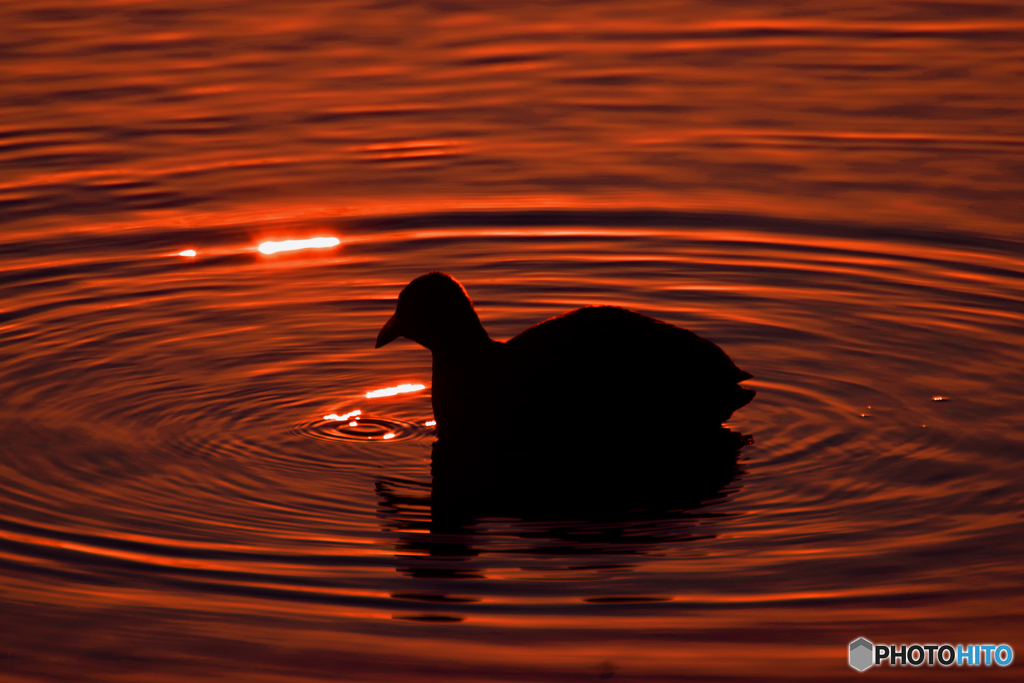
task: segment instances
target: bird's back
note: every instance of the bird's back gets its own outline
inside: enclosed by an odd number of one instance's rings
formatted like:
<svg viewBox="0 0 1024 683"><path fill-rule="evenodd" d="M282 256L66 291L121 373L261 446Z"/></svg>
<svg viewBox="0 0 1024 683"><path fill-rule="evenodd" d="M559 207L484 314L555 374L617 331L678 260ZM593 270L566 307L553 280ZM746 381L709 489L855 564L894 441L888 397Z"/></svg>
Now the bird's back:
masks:
<svg viewBox="0 0 1024 683"><path fill-rule="evenodd" d="M603 306L582 308L531 327L506 343L511 382L522 400L514 411L521 417L531 415L564 421L566 428L604 426L618 432L632 422L638 430L662 429L673 430L718 425L751 400L755 393L736 384L752 376L739 369L719 347L689 331L622 308Z"/></svg>

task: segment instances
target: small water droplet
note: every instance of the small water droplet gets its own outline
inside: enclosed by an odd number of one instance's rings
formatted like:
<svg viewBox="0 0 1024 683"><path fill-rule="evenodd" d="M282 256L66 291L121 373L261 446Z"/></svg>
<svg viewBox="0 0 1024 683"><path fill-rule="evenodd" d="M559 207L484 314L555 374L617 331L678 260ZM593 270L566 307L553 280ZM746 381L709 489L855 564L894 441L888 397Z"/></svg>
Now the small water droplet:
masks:
<svg viewBox="0 0 1024 683"><path fill-rule="evenodd" d="M932 399L934 401L939 402L950 401L949 397L943 396L933 396Z"/></svg>

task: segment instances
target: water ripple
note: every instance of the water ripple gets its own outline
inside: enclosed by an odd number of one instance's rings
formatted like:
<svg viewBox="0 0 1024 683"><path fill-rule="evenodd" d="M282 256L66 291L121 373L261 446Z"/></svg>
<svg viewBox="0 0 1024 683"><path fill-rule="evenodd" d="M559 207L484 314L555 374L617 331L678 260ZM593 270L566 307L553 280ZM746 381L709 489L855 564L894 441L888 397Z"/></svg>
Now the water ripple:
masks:
<svg viewBox="0 0 1024 683"><path fill-rule="evenodd" d="M362 442L369 441L382 441L399 442L433 437L434 430L430 427L393 418L362 415L357 418L343 421L322 419L299 424L293 428L294 432L305 437L330 441Z"/></svg>

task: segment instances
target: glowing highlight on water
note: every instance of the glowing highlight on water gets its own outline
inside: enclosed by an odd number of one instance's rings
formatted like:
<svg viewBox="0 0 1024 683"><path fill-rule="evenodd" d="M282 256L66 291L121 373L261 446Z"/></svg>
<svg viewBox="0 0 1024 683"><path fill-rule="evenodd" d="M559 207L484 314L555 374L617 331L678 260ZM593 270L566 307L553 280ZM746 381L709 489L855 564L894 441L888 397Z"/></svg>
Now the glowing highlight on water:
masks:
<svg viewBox="0 0 1024 683"><path fill-rule="evenodd" d="M327 415L323 417L324 420L343 421L347 420L354 417L362 414L360 409L355 410L340 416L334 413Z"/></svg>
<svg viewBox="0 0 1024 683"><path fill-rule="evenodd" d="M389 439L395 438L396 435L393 433L386 433L382 438L386 440Z"/></svg>
<svg viewBox="0 0 1024 683"><path fill-rule="evenodd" d="M437 425L436 424L436 421L432 420L424 423L424 426L428 427Z"/></svg>
<svg viewBox="0 0 1024 683"><path fill-rule="evenodd" d="M402 393L414 392L422 390L426 388L424 384L403 384L396 387L391 387L379 390L371 391L366 394L366 398L374 398L392 396Z"/></svg>
<svg viewBox="0 0 1024 683"><path fill-rule="evenodd" d="M339 238L331 237L320 237L303 240L287 240L278 242L268 241L260 244L258 248L261 253L268 254L272 254L281 251L289 251L310 248L325 248L337 246L340 242Z"/></svg>
<svg viewBox="0 0 1024 683"><path fill-rule="evenodd" d="M194 249L183 250L183 251L179 252L179 255L185 257L194 257L198 254Z"/></svg>

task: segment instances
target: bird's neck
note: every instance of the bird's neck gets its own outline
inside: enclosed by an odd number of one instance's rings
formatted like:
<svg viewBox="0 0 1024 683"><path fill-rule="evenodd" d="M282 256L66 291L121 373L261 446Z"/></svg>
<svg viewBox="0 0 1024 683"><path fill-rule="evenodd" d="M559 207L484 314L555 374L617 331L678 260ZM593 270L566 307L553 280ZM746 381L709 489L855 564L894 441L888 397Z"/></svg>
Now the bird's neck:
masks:
<svg viewBox="0 0 1024 683"><path fill-rule="evenodd" d="M480 334L466 335L448 339L443 343L434 345L430 347L435 368L439 366L450 368L471 366L490 358L501 342L492 341L481 326Z"/></svg>
<svg viewBox="0 0 1024 683"><path fill-rule="evenodd" d="M501 350L504 344L485 338L481 343L459 347L448 346L432 350L432 405L439 438L446 438L450 435L471 434L482 428L499 412L495 401L502 388L504 366L502 362Z"/></svg>
<svg viewBox="0 0 1024 683"><path fill-rule="evenodd" d="M435 361L440 360L446 364L453 362L458 363L460 358L473 357L486 352L494 343L489 336L475 314L471 320L452 321L440 328L428 328L429 334L423 334L424 339L415 339L431 351L434 357Z"/></svg>

